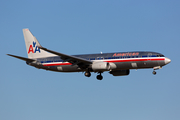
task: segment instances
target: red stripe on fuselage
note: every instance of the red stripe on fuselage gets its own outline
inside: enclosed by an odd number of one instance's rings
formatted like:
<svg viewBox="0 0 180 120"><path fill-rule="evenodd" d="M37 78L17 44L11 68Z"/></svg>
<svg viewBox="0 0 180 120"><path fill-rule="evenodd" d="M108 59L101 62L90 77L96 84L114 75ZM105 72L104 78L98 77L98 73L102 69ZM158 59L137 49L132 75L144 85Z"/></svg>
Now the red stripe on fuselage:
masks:
<svg viewBox="0 0 180 120"><path fill-rule="evenodd" d="M166 59L164 58L159 58L151 59L153 58L149 59L145 58L147 59L141 59L143 58L139 59L138 58L136 59L125 59L115 60L103 61L106 62L131 62L144 61L162 61Z"/></svg>

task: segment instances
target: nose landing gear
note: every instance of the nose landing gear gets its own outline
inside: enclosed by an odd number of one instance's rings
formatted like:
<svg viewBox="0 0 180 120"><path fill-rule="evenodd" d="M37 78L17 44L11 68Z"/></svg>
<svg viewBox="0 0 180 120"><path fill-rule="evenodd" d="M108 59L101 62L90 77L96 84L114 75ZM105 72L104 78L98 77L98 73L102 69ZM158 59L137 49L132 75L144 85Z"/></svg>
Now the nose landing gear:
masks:
<svg viewBox="0 0 180 120"><path fill-rule="evenodd" d="M152 72L155 76L156 74L156 72L155 70Z"/></svg>
<svg viewBox="0 0 180 120"><path fill-rule="evenodd" d="M157 67L153 67L153 72L151 72L155 75L156 75L156 71L154 70L158 70L162 68L162 66L155 66Z"/></svg>

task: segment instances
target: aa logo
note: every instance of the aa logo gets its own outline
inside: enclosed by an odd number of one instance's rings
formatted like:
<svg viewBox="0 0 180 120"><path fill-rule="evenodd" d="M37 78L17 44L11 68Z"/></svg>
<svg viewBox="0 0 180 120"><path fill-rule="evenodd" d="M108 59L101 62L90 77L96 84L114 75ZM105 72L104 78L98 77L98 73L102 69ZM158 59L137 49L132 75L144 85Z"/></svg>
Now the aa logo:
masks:
<svg viewBox="0 0 180 120"><path fill-rule="evenodd" d="M32 53L36 53L38 51L40 54L40 49L36 46L36 42L33 41L33 45L30 45L29 47L28 54L32 52Z"/></svg>

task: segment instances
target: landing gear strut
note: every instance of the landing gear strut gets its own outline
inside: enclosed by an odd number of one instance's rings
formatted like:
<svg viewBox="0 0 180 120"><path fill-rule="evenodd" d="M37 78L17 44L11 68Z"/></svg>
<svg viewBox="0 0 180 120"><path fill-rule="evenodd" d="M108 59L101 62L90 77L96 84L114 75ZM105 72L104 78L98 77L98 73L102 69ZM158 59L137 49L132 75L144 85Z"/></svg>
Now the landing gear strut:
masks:
<svg viewBox="0 0 180 120"><path fill-rule="evenodd" d="M87 73L86 71L84 75L87 77L90 77L91 75L91 74L88 70Z"/></svg>
<svg viewBox="0 0 180 120"><path fill-rule="evenodd" d="M103 78L103 77L100 72L99 76L98 74L96 78L99 80L102 80Z"/></svg>
<svg viewBox="0 0 180 120"><path fill-rule="evenodd" d="M153 74L156 75L156 71L155 70L158 70L162 68L162 66L157 66L152 68L155 69L153 70Z"/></svg>

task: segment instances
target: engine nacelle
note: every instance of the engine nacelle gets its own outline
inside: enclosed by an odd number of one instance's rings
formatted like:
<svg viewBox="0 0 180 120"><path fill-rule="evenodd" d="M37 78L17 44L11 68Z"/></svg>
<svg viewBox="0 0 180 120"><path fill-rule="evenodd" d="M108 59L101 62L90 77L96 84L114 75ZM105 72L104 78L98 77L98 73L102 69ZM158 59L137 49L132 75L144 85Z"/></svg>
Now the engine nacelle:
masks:
<svg viewBox="0 0 180 120"><path fill-rule="evenodd" d="M114 76L122 76L129 75L130 71L131 70L117 70L115 71L110 71L109 73L113 75Z"/></svg>
<svg viewBox="0 0 180 120"><path fill-rule="evenodd" d="M110 70L110 66L108 62L96 62L92 64L92 67L93 71L105 71Z"/></svg>

